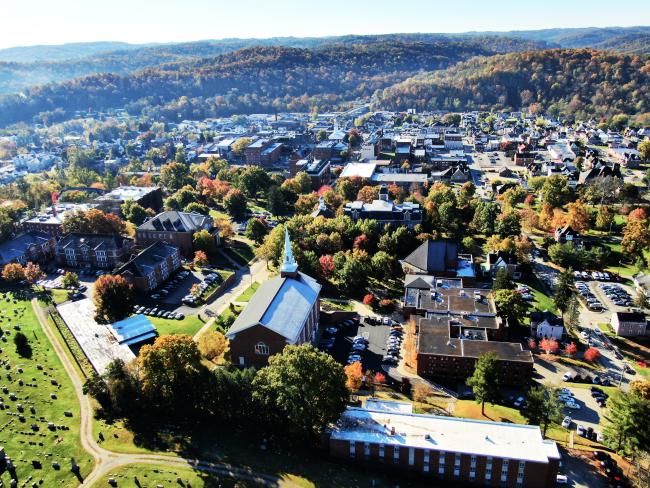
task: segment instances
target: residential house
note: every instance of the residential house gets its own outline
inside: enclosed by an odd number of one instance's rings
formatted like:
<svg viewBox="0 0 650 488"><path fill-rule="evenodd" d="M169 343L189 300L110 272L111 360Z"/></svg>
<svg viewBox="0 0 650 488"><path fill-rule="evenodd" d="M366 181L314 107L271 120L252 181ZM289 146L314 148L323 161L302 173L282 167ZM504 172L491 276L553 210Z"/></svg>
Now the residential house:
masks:
<svg viewBox="0 0 650 488"><path fill-rule="evenodd" d="M570 225L566 225L561 228L557 228L554 233L554 237L556 242L561 243L565 243L570 242L578 247L582 245L582 238L578 232L573 229Z"/></svg>
<svg viewBox="0 0 650 488"><path fill-rule="evenodd" d="M246 307L227 331L226 336L230 342L230 354L235 363L243 367L262 367L266 365L270 356L281 352L286 345L298 345L314 341L319 322L319 297L321 286L316 280L298 271L298 266L293 255L288 230L285 230L284 256L280 269L280 275L262 283L251 298Z"/></svg>
<svg viewBox="0 0 650 488"><path fill-rule="evenodd" d="M499 269L505 269L512 278L516 280L521 278L521 273L519 270L519 263L515 252L500 251L493 253L488 253L486 262L483 265L484 273L494 278L496 275Z"/></svg>
<svg viewBox="0 0 650 488"><path fill-rule="evenodd" d="M96 268L111 269L127 259L133 247L133 241L120 235L71 233L62 237L55 246L55 256L58 264L74 268Z"/></svg>
<svg viewBox="0 0 650 488"><path fill-rule="evenodd" d="M612 315L610 324L617 335L624 337L638 337L650 334L650 328L645 314L640 312L614 312Z"/></svg>
<svg viewBox="0 0 650 488"><path fill-rule="evenodd" d="M215 246L220 244L219 230L214 227L214 221L212 217L193 212L165 211L147 220L136 229L136 242L138 246L145 247L159 241L179 248L183 256L192 257L194 252L193 236L197 231L208 230L215 240Z"/></svg>
<svg viewBox="0 0 650 488"><path fill-rule="evenodd" d="M531 330L533 337L537 337L539 339L553 339L560 341L563 339L566 333L563 319L546 310L542 312L533 312L530 314L531 324Z"/></svg>
<svg viewBox="0 0 650 488"><path fill-rule="evenodd" d="M142 292L154 290L164 283L169 277L172 274L181 267L181 256L179 248L165 243L161 241L158 241L143 250L122 266L116 273L125 277L128 282L132 283L135 289Z"/></svg>

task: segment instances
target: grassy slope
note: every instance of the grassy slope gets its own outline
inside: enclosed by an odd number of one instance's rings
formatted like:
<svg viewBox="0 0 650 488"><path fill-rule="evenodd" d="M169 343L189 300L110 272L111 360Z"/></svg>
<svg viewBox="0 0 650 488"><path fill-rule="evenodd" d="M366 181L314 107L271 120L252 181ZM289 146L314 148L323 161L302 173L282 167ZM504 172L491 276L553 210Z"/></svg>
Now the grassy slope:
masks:
<svg viewBox="0 0 650 488"><path fill-rule="evenodd" d="M70 461L73 457L80 467L82 476L86 475L92 470L93 460L81 447L79 437L79 406L73 389L58 358L37 321L29 301L24 300L2 299L0 303L0 326L8 337L1 345L0 357L11 369L4 367L1 385L17 396L17 401L11 401L8 394L0 394L6 407L0 411L0 443L16 465L19 481L31 476L36 482L42 478L44 486L78 486L78 480L70 471ZM20 357L16 352L12 338L16 332L12 327L17 324L27 337L32 349L32 357ZM51 431L47 429L47 422L63 425L71 429ZM25 423L19 422L17 406L20 402L24 406ZM36 459L42 462L42 470L34 469L30 463ZM4 473L0 478L8 487L10 474ZM31 435L31 424L37 424L40 429ZM52 462L59 462L61 469L57 470L52 467ZM72 411L72 417L65 417L64 411ZM29 406L34 406L35 414L30 413ZM58 395L56 400L50 398L51 393ZM60 386L50 384L53 378ZM27 386L27 383L36 384L36 388ZM38 363L43 366L43 371L37 368ZM23 380L24 386L19 386L19 380ZM19 373L17 368L22 368L23 372Z"/></svg>
<svg viewBox="0 0 650 488"><path fill-rule="evenodd" d="M155 317L148 317L155 326L159 334L159 335L180 334L188 334L193 336L204 324L197 316L194 315L190 316L186 316L183 320L167 319Z"/></svg>
<svg viewBox="0 0 650 488"><path fill-rule="evenodd" d="M253 282L250 286L239 295L234 301L237 302L248 302L259 287L260 283L256 282Z"/></svg>

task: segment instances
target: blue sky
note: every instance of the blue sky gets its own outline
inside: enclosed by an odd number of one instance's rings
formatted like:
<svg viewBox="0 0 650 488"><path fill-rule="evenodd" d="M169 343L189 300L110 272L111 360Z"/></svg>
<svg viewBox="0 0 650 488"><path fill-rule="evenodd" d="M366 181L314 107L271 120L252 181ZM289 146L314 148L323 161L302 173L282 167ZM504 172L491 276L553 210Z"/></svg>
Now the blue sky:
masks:
<svg viewBox="0 0 650 488"><path fill-rule="evenodd" d="M22 45L51 44L105 40L137 43L186 41L232 37L315 36L350 34L372 34L398 32L460 32L472 30L512 30L566 27L650 25L650 10L648 0L546 0L539 2L504 0L331 0L323 1L291 0L4 0L0 24L0 48Z"/></svg>

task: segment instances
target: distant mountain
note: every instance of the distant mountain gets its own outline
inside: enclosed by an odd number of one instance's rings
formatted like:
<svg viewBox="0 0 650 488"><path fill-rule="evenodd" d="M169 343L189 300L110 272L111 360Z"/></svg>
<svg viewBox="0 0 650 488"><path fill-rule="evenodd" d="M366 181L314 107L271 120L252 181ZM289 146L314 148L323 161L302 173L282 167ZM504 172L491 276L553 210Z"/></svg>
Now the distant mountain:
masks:
<svg viewBox="0 0 650 488"><path fill-rule="evenodd" d="M468 37L433 34L392 34L379 36L351 36L312 38L226 39L222 40L148 46L125 45L127 49L102 51L92 55L61 61L44 61L24 63L0 63L0 94L17 93L28 87L53 82L60 82L96 73L108 73L125 74L166 63L187 60L195 60L206 57L212 57L250 47L267 47L276 46L302 48L317 48L329 45L354 45L393 42L415 42L434 43L434 47L446 42L456 45L462 42L475 48L475 54L484 53L500 53L543 48L546 44L535 41L508 38L501 36L476 36ZM101 46L82 44L79 49L70 44L70 52L97 49ZM44 56L46 52L45 48L62 48L62 46L45 46L33 48L37 54Z"/></svg>
<svg viewBox="0 0 650 488"><path fill-rule="evenodd" d="M51 84L23 89L19 95L0 96L0 124L30 120L42 112L48 112L40 119L50 121L69 116L71 112L92 108L98 110L127 106L136 113L154 107L188 117L278 109L309 110L314 106L333 106L338 103L372 95L374 91L403 80L418 73L445 68L474 56L487 56L506 50L530 48L529 41L482 37L467 40L458 38L426 42L407 42L377 38L364 42L353 40L309 49L278 47L252 47L208 58L189 58L160 65L130 74L101 73L58 84ZM162 58L163 53L173 60L180 46L154 49L156 59ZM207 53L211 47L204 43L188 47L190 53ZM141 53L151 51L133 51L131 63L136 63L140 54L144 64L149 57ZM182 107L173 104L182 96L191 100ZM211 97L212 104L200 103L197 99ZM120 63L125 59L120 55L115 58L115 63Z"/></svg>
<svg viewBox="0 0 650 488"><path fill-rule="evenodd" d="M496 110L543 109L557 115L569 115L584 119L589 117L606 118L618 114L627 114L650 122L650 57L625 55L611 52L582 49L573 50L555 49L475 58L440 71L415 76L377 93L375 104L380 108L402 110L409 108L455 110Z"/></svg>
<svg viewBox="0 0 650 488"><path fill-rule="evenodd" d="M143 45L135 45L122 42L88 42L86 43L70 43L58 45L45 45L23 46L0 49L0 62L22 62L26 63L40 61L48 61L46 62L69 60L95 55L100 53L118 50L135 49L143 47Z"/></svg>

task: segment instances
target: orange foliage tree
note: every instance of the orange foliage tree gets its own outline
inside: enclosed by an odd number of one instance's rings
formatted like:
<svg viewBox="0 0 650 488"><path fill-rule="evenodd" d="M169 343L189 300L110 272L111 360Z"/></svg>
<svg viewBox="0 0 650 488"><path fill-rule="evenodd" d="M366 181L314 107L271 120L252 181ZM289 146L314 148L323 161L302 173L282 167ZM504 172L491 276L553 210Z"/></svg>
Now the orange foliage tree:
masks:
<svg viewBox="0 0 650 488"><path fill-rule="evenodd" d="M363 376L363 372L361 362L356 361L344 367L344 371L346 375L346 384L347 388L351 391L355 391L359 389L362 383Z"/></svg>

